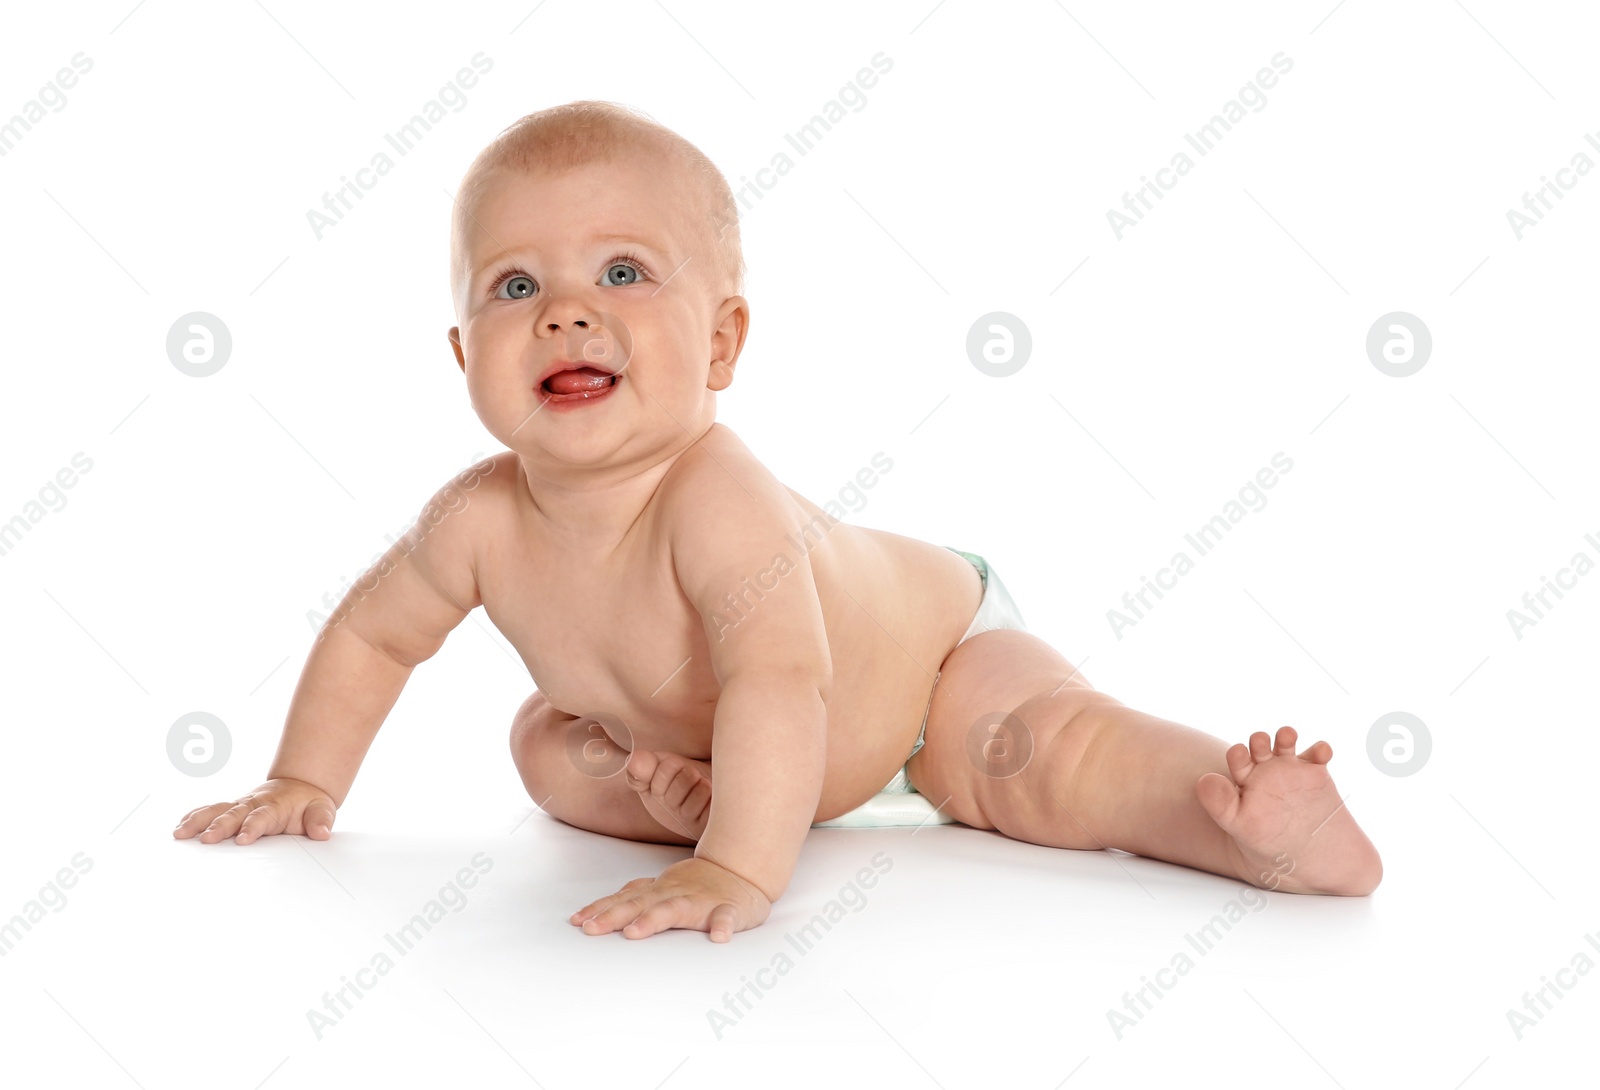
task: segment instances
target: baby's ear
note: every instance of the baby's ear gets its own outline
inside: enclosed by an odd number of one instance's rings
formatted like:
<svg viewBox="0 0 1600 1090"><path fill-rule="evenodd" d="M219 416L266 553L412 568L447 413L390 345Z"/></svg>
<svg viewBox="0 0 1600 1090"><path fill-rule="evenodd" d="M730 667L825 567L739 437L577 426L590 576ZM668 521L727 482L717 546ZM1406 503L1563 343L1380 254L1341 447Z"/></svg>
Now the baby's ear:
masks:
<svg viewBox="0 0 1600 1090"><path fill-rule="evenodd" d="M748 301L743 296L732 296L724 302L717 315L711 343L712 355L709 373L708 387L714 391L721 391L732 383L734 369L745 342L750 316Z"/></svg>
<svg viewBox="0 0 1600 1090"><path fill-rule="evenodd" d="M463 351L461 346L458 327L451 327L447 334L456 358L463 373L465 372L465 363Z"/></svg>

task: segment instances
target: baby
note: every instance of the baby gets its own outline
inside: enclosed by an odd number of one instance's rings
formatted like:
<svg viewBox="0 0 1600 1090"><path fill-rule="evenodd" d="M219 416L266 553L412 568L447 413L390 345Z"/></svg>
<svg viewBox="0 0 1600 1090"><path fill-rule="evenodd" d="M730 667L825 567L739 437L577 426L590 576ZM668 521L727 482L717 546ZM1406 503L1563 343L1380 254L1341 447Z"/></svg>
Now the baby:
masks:
<svg viewBox="0 0 1600 1090"><path fill-rule="evenodd" d="M1293 727L1235 745L1132 709L1097 689L1059 653L1028 631L995 570L981 556L839 521L775 479L737 435L716 421L717 393L730 387L750 323L736 206L722 173L683 137L618 105L585 100L531 114L504 131L472 163L454 201L450 274L458 325L447 334L477 416L505 449L450 481L326 622L305 664L267 782L239 800L193 809L173 833L207 843L285 833L326 840L363 757L411 672L478 605L519 652L538 687L511 722L511 753L530 796L556 819L612 837L694 846L693 855L579 908L568 920L586 933L642 938L674 927L706 932L715 942L762 923L786 888L813 823L860 824L881 792L939 800L927 816L1058 848L1127 850L1286 892L1368 895L1381 880L1381 860L1330 780L1326 741L1297 753Z"/></svg>

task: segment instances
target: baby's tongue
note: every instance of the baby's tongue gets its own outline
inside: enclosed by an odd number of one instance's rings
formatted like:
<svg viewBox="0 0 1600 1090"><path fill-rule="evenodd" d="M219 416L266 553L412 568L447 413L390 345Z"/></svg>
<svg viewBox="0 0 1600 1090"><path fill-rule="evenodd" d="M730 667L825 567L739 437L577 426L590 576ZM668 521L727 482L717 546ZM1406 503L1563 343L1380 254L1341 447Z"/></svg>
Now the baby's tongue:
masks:
<svg viewBox="0 0 1600 1090"><path fill-rule="evenodd" d="M611 383L612 375L592 368L584 367L580 369L561 371L547 380L547 386L550 391L557 394L569 394L583 392L590 392L606 388Z"/></svg>

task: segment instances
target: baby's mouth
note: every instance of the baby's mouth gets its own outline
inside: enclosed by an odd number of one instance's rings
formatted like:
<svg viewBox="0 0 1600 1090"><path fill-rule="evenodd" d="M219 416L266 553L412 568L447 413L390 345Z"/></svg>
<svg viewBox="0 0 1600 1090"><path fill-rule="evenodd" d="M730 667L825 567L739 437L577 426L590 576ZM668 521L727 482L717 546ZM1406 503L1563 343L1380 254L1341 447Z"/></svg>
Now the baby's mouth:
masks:
<svg viewBox="0 0 1600 1090"><path fill-rule="evenodd" d="M596 393L612 386L620 379L619 375L588 367L560 371L546 379L541 388L547 393L558 396Z"/></svg>

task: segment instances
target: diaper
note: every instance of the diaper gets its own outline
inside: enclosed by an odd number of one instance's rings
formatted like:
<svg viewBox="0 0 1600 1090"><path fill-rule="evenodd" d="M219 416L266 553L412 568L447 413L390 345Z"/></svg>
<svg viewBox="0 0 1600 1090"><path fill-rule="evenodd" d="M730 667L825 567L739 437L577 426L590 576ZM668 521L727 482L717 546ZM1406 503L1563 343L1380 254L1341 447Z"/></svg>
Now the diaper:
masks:
<svg viewBox="0 0 1600 1090"><path fill-rule="evenodd" d="M849 828L914 826L955 823L955 819L936 809L935 804L912 787L903 764L883 789L860 807L830 820L814 823L812 828ZM972 563L981 578L983 593L976 615L958 643L963 643L978 633L999 628L1027 631L1020 611L995 570L981 556L946 546ZM906 760L915 755L924 746L927 714L927 709L918 738ZM929 709L933 691L930 687Z"/></svg>

